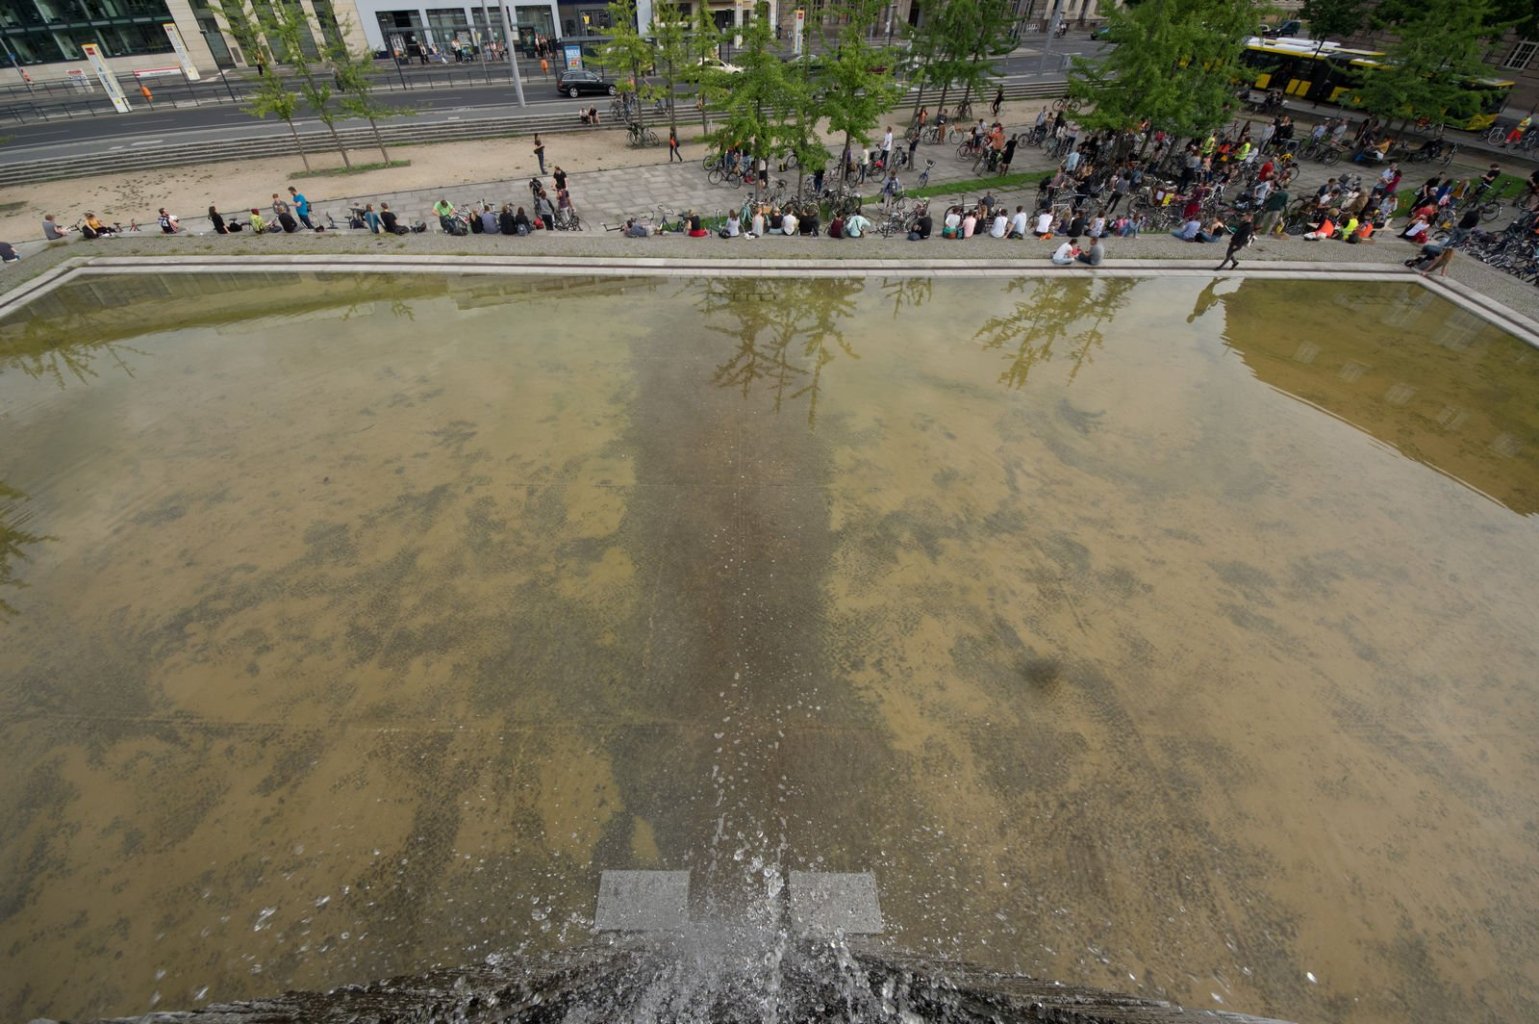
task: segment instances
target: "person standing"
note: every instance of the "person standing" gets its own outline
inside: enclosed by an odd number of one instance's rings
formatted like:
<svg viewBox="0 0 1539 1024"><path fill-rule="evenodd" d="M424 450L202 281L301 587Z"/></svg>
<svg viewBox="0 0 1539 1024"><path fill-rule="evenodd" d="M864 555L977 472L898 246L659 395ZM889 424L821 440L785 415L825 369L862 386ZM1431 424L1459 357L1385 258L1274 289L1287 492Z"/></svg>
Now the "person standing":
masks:
<svg viewBox="0 0 1539 1024"><path fill-rule="evenodd" d="M1012 134L1004 144L998 170L1001 175L1008 174L1018 143L1018 136Z"/></svg>
<svg viewBox="0 0 1539 1024"><path fill-rule="evenodd" d="M272 196L272 209L275 219L280 218L291 211L288 203L281 198L279 194L275 193Z"/></svg>
<svg viewBox="0 0 1539 1024"><path fill-rule="evenodd" d="M1237 253L1249 243L1253 235L1253 225L1251 216L1246 214L1232 232L1225 257L1215 270L1222 271L1227 263L1238 269Z"/></svg>
<svg viewBox="0 0 1539 1024"><path fill-rule="evenodd" d="M1290 200L1290 194L1284 189L1279 187L1269 193L1262 206L1263 211L1260 226L1262 233L1270 234L1278 224Z"/></svg>
<svg viewBox="0 0 1539 1024"><path fill-rule="evenodd" d="M683 159L680 153L680 145L675 128L670 127L668 141L670 164L676 160L682 163Z"/></svg>
<svg viewBox="0 0 1539 1024"><path fill-rule="evenodd" d="M992 114L997 117L999 115L1002 104L1004 100L1004 88L1000 86L992 102L991 107Z"/></svg>
<svg viewBox="0 0 1539 1024"><path fill-rule="evenodd" d="M308 199L293 186L289 186L288 190L298 219L310 230L314 230L315 226L310 219L310 212L311 208Z"/></svg>
<svg viewBox="0 0 1539 1024"><path fill-rule="evenodd" d="M881 159L883 168L888 169L892 168L891 159L894 137L893 129L890 124L887 128L881 144Z"/></svg>
<svg viewBox="0 0 1539 1024"><path fill-rule="evenodd" d="M533 152L536 157L538 162L539 172L542 176L546 173L545 164L545 147L537 132L534 137L534 141Z"/></svg>
<svg viewBox="0 0 1539 1024"><path fill-rule="evenodd" d="M553 180L558 193L567 188L567 174L559 165L555 165L552 174Z"/></svg>

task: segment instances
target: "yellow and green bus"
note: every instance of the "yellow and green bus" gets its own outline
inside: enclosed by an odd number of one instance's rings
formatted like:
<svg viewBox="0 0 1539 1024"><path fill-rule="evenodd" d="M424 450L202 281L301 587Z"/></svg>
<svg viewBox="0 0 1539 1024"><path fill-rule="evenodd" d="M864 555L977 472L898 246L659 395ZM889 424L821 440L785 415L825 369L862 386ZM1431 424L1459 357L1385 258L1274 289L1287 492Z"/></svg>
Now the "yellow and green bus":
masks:
<svg viewBox="0 0 1539 1024"><path fill-rule="evenodd" d="M1343 47L1334 43L1287 39L1270 40L1257 37L1248 41L1241 60L1253 73L1252 84L1256 89L1279 90L1285 97L1355 107L1355 91L1363 79L1384 63L1384 52ZM1448 126L1476 131L1488 128L1502 109L1515 83L1511 80L1491 78L1464 79L1463 88L1477 95L1479 103L1475 113Z"/></svg>

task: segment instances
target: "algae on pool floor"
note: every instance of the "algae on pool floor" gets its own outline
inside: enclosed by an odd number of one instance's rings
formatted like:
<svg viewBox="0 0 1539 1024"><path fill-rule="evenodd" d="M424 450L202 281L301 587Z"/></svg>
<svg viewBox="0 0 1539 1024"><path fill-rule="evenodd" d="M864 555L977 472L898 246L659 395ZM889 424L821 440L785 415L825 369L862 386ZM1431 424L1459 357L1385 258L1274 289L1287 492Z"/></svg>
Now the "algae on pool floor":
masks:
<svg viewBox="0 0 1539 1024"><path fill-rule="evenodd" d="M891 942L1053 978L1298 1019L1362 1022L1535 1017L1537 826L1533 611L1539 591L1539 354L1413 285L1092 279L1042 281L542 279L278 274L95 278L60 289L0 326L0 465L7 613L0 616L0 949L8 950L0 1007L8 1016L115 1014L353 981L585 939L601 869L689 870L697 916L760 915L768 870L874 871Z"/></svg>

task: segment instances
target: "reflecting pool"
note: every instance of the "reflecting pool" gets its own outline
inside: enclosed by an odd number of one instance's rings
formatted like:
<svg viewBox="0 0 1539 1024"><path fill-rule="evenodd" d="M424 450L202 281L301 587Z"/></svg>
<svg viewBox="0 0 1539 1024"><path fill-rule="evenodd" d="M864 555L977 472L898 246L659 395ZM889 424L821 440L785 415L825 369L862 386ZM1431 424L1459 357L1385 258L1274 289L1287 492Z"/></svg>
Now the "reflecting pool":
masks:
<svg viewBox="0 0 1539 1024"><path fill-rule="evenodd" d="M307 274L95 277L52 292L0 331L0 1010L7 1018L126 1013L345 982L587 941L601 869L689 870L695 916L750 915L785 870L874 871L892 944L1072 982L1305 1021L1539 1020L1539 701L1539 354L1416 286L1191 279L873 280L389 278Z"/></svg>

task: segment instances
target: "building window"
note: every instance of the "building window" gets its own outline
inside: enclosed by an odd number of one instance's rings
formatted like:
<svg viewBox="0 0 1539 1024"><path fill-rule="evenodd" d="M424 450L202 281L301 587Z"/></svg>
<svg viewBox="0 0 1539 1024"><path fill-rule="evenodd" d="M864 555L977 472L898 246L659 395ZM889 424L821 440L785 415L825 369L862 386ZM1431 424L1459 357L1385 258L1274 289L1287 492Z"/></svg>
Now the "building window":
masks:
<svg viewBox="0 0 1539 1024"><path fill-rule="evenodd" d="M1516 44L1511 52L1502 63L1503 69L1524 70L1528 68L1536 52L1539 48L1539 42L1525 40Z"/></svg>

